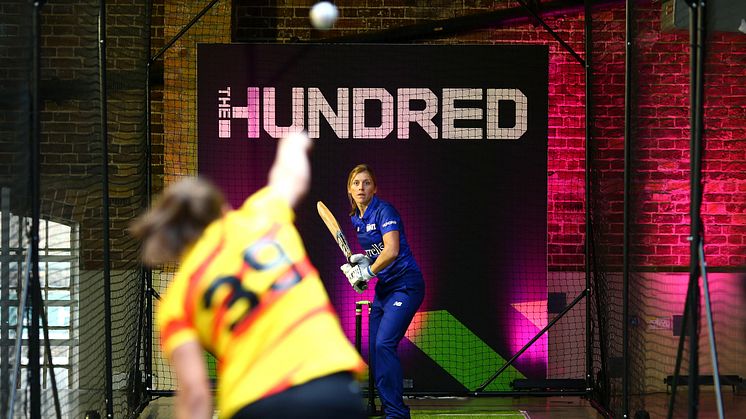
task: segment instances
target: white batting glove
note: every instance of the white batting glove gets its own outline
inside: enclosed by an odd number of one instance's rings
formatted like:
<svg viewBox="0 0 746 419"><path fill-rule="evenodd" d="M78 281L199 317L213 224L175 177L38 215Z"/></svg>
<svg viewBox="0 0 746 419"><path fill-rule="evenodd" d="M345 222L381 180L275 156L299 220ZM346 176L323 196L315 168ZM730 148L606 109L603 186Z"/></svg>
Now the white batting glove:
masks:
<svg viewBox="0 0 746 419"><path fill-rule="evenodd" d="M356 292L361 293L367 289L369 280L375 276L368 266L363 267L360 265L353 266L348 263L341 266L340 268L347 278L350 285L354 288Z"/></svg>
<svg viewBox="0 0 746 419"><path fill-rule="evenodd" d="M358 254L354 254L350 256L349 260L349 264L353 266L357 266L366 267L372 264L372 260L367 256L365 254L359 253Z"/></svg>

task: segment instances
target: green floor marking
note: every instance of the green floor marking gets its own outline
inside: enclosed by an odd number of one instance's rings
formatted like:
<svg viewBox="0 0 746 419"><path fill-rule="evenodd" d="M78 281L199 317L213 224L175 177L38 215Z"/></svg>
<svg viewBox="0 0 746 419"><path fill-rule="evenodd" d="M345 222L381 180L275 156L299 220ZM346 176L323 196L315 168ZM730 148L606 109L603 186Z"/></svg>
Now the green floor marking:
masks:
<svg viewBox="0 0 746 419"><path fill-rule="evenodd" d="M448 312L444 310L417 313L409 330L406 335L408 339L454 378L469 390L475 390L507 361L486 344L470 330ZM511 365L487 387L484 391L512 391L510 384L513 380L526 377Z"/></svg>

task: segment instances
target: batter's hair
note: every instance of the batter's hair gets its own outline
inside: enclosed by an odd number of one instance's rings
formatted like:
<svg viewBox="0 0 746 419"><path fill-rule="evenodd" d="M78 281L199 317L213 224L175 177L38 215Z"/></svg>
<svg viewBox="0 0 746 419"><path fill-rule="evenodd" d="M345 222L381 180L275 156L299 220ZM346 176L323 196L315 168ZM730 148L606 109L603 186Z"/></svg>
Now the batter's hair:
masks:
<svg viewBox="0 0 746 419"><path fill-rule="evenodd" d="M352 169L348 176L347 183L347 189L348 199L351 205L351 209L349 215L352 216L356 214L358 210L357 206L352 196L349 192L349 189L354 178L356 176L360 173L367 172L370 176L375 187L377 183L376 177L374 172L369 165L363 163L359 164Z"/></svg>
<svg viewBox="0 0 746 419"><path fill-rule="evenodd" d="M207 180L195 177L186 177L169 186L163 193L152 208L133 222L130 227L130 232L133 237L142 241L142 260L148 267L176 261L184 250L196 242L208 225L222 216L226 202L220 190Z"/></svg>

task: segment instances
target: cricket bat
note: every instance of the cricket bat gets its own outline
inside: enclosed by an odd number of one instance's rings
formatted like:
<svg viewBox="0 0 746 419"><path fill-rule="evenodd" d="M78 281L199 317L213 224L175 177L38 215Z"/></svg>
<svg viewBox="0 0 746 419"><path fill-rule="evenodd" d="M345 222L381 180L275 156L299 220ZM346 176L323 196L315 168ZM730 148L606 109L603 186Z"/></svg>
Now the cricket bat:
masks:
<svg viewBox="0 0 746 419"><path fill-rule="evenodd" d="M321 218L340 248L346 259L349 262L351 255L352 255L349 244L341 229L339 224L334 216L329 209L325 206L323 202L319 201L317 203L317 210Z"/></svg>

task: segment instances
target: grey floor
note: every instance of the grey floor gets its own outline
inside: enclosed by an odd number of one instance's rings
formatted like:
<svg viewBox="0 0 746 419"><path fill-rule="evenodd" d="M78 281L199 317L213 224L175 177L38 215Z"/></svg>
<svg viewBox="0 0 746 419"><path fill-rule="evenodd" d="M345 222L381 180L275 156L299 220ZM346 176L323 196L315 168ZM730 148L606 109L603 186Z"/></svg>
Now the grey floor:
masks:
<svg viewBox="0 0 746 419"><path fill-rule="evenodd" d="M458 411L460 419L467 418L471 416L480 418L492 416L496 417L505 416L507 412L523 411L528 418L535 419L560 418L604 418L592 408L588 402L577 397L559 397L543 398L531 397L519 398L497 397L465 398L447 397L445 398L408 398L404 401L410 406L413 419L417 418L419 412L438 410ZM148 419L163 418L173 418L173 397L163 397L153 401L145 408L140 417Z"/></svg>
<svg viewBox="0 0 746 419"><path fill-rule="evenodd" d="M438 410L457 411L459 419L474 417L482 418L492 416L496 417L505 416L507 412L522 411L528 419L600 419L604 417L585 399L578 397L490 397L468 398L452 397L430 398L420 397L418 398L408 398L404 401L410 406L413 419L417 418L419 412ZM734 393L723 388L723 399L725 410L725 418L746 418L746 394ZM139 417L144 419L173 418L173 397L162 397L152 401ZM645 396L642 408L647 411L652 419L666 418L670 396L664 393ZM715 401L714 392L705 389L701 393L699 419L714 419L718 417ZM674 418L687 418L686 394L685 390L678 393L677 406L674 412ZM635 411L630 411L630 417L634 418ZM453 414L443 416L453 417Z"/></svg>

